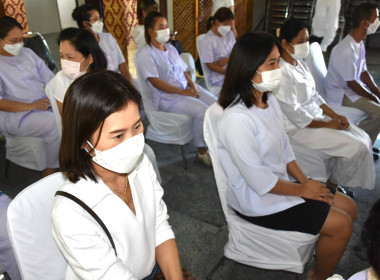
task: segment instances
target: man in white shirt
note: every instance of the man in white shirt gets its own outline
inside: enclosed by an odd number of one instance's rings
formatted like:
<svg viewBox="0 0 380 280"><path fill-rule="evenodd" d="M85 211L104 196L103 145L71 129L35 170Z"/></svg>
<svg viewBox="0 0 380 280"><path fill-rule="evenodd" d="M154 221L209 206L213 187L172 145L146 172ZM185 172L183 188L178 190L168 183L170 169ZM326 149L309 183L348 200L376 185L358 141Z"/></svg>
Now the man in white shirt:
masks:
<svg viewBox="0 0 380 280"><path fill-rule="evenodd" d="M367 69L365 54L365 48L363 40L367 35L375 33L380 23L378 16L378 10L375 4L369 3L363 3L355 8L352 18L354 30L333 48L329 63L328 72L326 78L326 98L329 104L333 104L354 107L366 112L368 117L360 122L359 127L368 133L373 144L376 140L377 136L380 131L380 91Z"/></svg>
<svg viewBox="0 0 380 280"><path fill-rule="evenodd" d="M336 35L336 32L339 26L339 14L341 6L341 0L317 0L315 8L315 11L312 23L312 29L311 33L310 42L317 41L321 46L323 52L326 52L328 47L333 41Z"/></svg>

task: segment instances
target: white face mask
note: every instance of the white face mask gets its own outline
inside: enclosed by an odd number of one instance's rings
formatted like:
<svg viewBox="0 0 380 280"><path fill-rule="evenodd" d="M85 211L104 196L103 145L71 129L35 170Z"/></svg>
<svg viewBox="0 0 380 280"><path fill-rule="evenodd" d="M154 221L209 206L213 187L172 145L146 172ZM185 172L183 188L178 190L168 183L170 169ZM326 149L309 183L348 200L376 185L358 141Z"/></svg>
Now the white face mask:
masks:
<svg viewBox="0 0 380 280"><path fill-rule="evenodd" d="M219 32L223 37L231 30L231 26L227 25L227 26L220 25L217 30L218 30L218 34Z"/></svg>
<svg viewBox="0 0 380 280"><path fill-rule="evenodd" d="M94 31L96 33L102 33L103 31L104 23L100 20L98 21L97 21L91 24L91 28L93 32Z"/></svg>
<svg viewBox="0 0 380 280"><path fill-rule="evenodd" d="M93 161L104 168L117 173L128 173L132 171L136 166L141 157L145 143L143 133L142 133L130 138L110 149L103 151L99 151L93 148L92 144L88 141L87 142L94 151L96 155L92 157Z"/></svg>
<svg viewBox="0 0 380 280"><path fill-rule="evenodd" d="M22 42L14 44L5 44L5 41L3 47L5 51L12 55L17 56L21 51L24 45L24 43Z"/></svg>
<svg viewBox="0 0 380 280"><path fill-rule="evenodd" d="M368 35L372 34L376 32L380 24L379 18L375 18L377 19L372 23L371 22L367 29L367 35Z"/></svg>
<svg viewBox="0 0 380 280"><path fill-rule="evenodd" d="M170 32L169 28L163 30L159 30L155 31L157 32L156 40L158 40L156 41L162 44L167 42L169 40L170 36Z"/></svg>
<svg viewBox="0 0 380 280"><path fill-rule="evenodd" d="M256 83L252 81L252 85L259 91L263 93L266 92L272 91L277 88L280 84L282 76L282 73L281 68L273 70L260 72L259 71L255 71L262 76L262 82L260 83Z"/></svg>
<svg viewBox="0 0 380 280"><path fill-rule="evenodd" d="M84 71L80 71L80 67L81 63L87 57L84 57L81 62L76 62L63 59L61 59L61 65L63 74L68 78L72 80L74 80L79 77L85 74L87 69L90 66L88 65Z"/></svg>
<svg viewBox="0 0 380 280"><path fill-rule="evenodd" d="M294 50L294 54L291 53L287 50L290 55L291 55L293 59L298 60L300 60L305 59L309 52L309 42L305 42L305 43L295 45L289 44L293 46Z"/></svg>

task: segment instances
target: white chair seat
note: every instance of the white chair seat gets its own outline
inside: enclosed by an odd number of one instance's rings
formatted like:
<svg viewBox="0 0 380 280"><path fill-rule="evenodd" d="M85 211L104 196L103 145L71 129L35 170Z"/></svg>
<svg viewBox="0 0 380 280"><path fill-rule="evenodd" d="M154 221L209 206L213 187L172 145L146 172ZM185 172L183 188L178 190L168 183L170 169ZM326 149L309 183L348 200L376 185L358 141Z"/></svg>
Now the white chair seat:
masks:
<svg viewBox="0 0 380 280"><path fill-rule="evenodd" d="M46 161L46 147L45 143L42 138L30 137L6 136L6 146L5 144L6 152L6 159L20 166L30 169L40 171L44 170L47 166Z"/></svg>
<svg viewBox="0 0 380 280"><path fill-rule="evenodd" d="M64 182L65 179L62 173L56 173L38 181L25 189L14 198L8 208L7 216L8 220L8 233L23 280L49 280L54 279L56 280L65 279L67 263L56 244L52 234L52 228L50 215L55 193Z"/></svg>
<svg viewBox="0 0 380 280"><path fill-rule="evenodd" d="M302 274L305 265L308 261L313 253L315 243L319 236L297 232L273 230L258 226L250 223L238 217L232 208L228 205L226 196L228 185L228 179L220 163L217 148L217 129L223 110L219 104L215 103L210 106L206 112L204 126L204 134L205 140L208 146L213 165L214 173L221 203L228 225L228 241L224 249L225 256L240 263L264 269L279 270L284 270Z"/></svg>

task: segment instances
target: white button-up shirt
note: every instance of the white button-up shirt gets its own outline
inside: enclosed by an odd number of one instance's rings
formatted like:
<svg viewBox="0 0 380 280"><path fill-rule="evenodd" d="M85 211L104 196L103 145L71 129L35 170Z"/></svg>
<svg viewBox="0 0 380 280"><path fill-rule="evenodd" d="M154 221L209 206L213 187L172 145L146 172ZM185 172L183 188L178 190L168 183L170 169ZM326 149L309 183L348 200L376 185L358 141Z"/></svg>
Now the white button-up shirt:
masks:
<svg viewBox="0 0 380 280"><path fill-rule="evenodd" d="M218 142L218 152L221 164L227 176L229 185L227 192L227 202L234 209L246 216L262 216L277 213L304 202L302 198L294 196L286 196L269 193L280 179L289 180L287 169L287 164L295 159L287 134L284 130L282 113L276 99L270 94L268 100L268 108L262 109L254 106L247 108L244 103L240 103L224 110L217 132Z"/></svg>
<svg viewBox="0 0 380 280"><path fill-rule="evenodd" d="M152 165L144 154L141 164L128 176L135 206L136 216L130 209L113 191L98 178L98 183L83 179L74 184L68 180L59 190L68 192L82 200L86 204L99 216L108 229L114 241L117 252L117 257L106 234L98 223L80 206L66 197L59 196L55 198L51 214L53 227L53 234L58 246L69 264L65 279L142 279L151 273L155 264L155 248L167 240L174 238L174 234L168 222L167 208L162 199L163 190L157 180Z"/></svg>

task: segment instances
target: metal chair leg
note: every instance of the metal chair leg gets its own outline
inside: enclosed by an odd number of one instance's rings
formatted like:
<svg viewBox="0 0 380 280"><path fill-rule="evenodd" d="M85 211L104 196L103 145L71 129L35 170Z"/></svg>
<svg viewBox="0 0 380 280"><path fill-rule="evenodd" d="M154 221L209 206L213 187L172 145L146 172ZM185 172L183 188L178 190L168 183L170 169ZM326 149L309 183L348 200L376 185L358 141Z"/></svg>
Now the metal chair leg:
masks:
<svg viewBox="0 0 380 280"><path fill-rule="evenodd" d="M181 152L183 159L184 163L184 167L187 171L188 167L188 163L184 149L184 146L183 145L179 146L181 147Z"/></svg>

